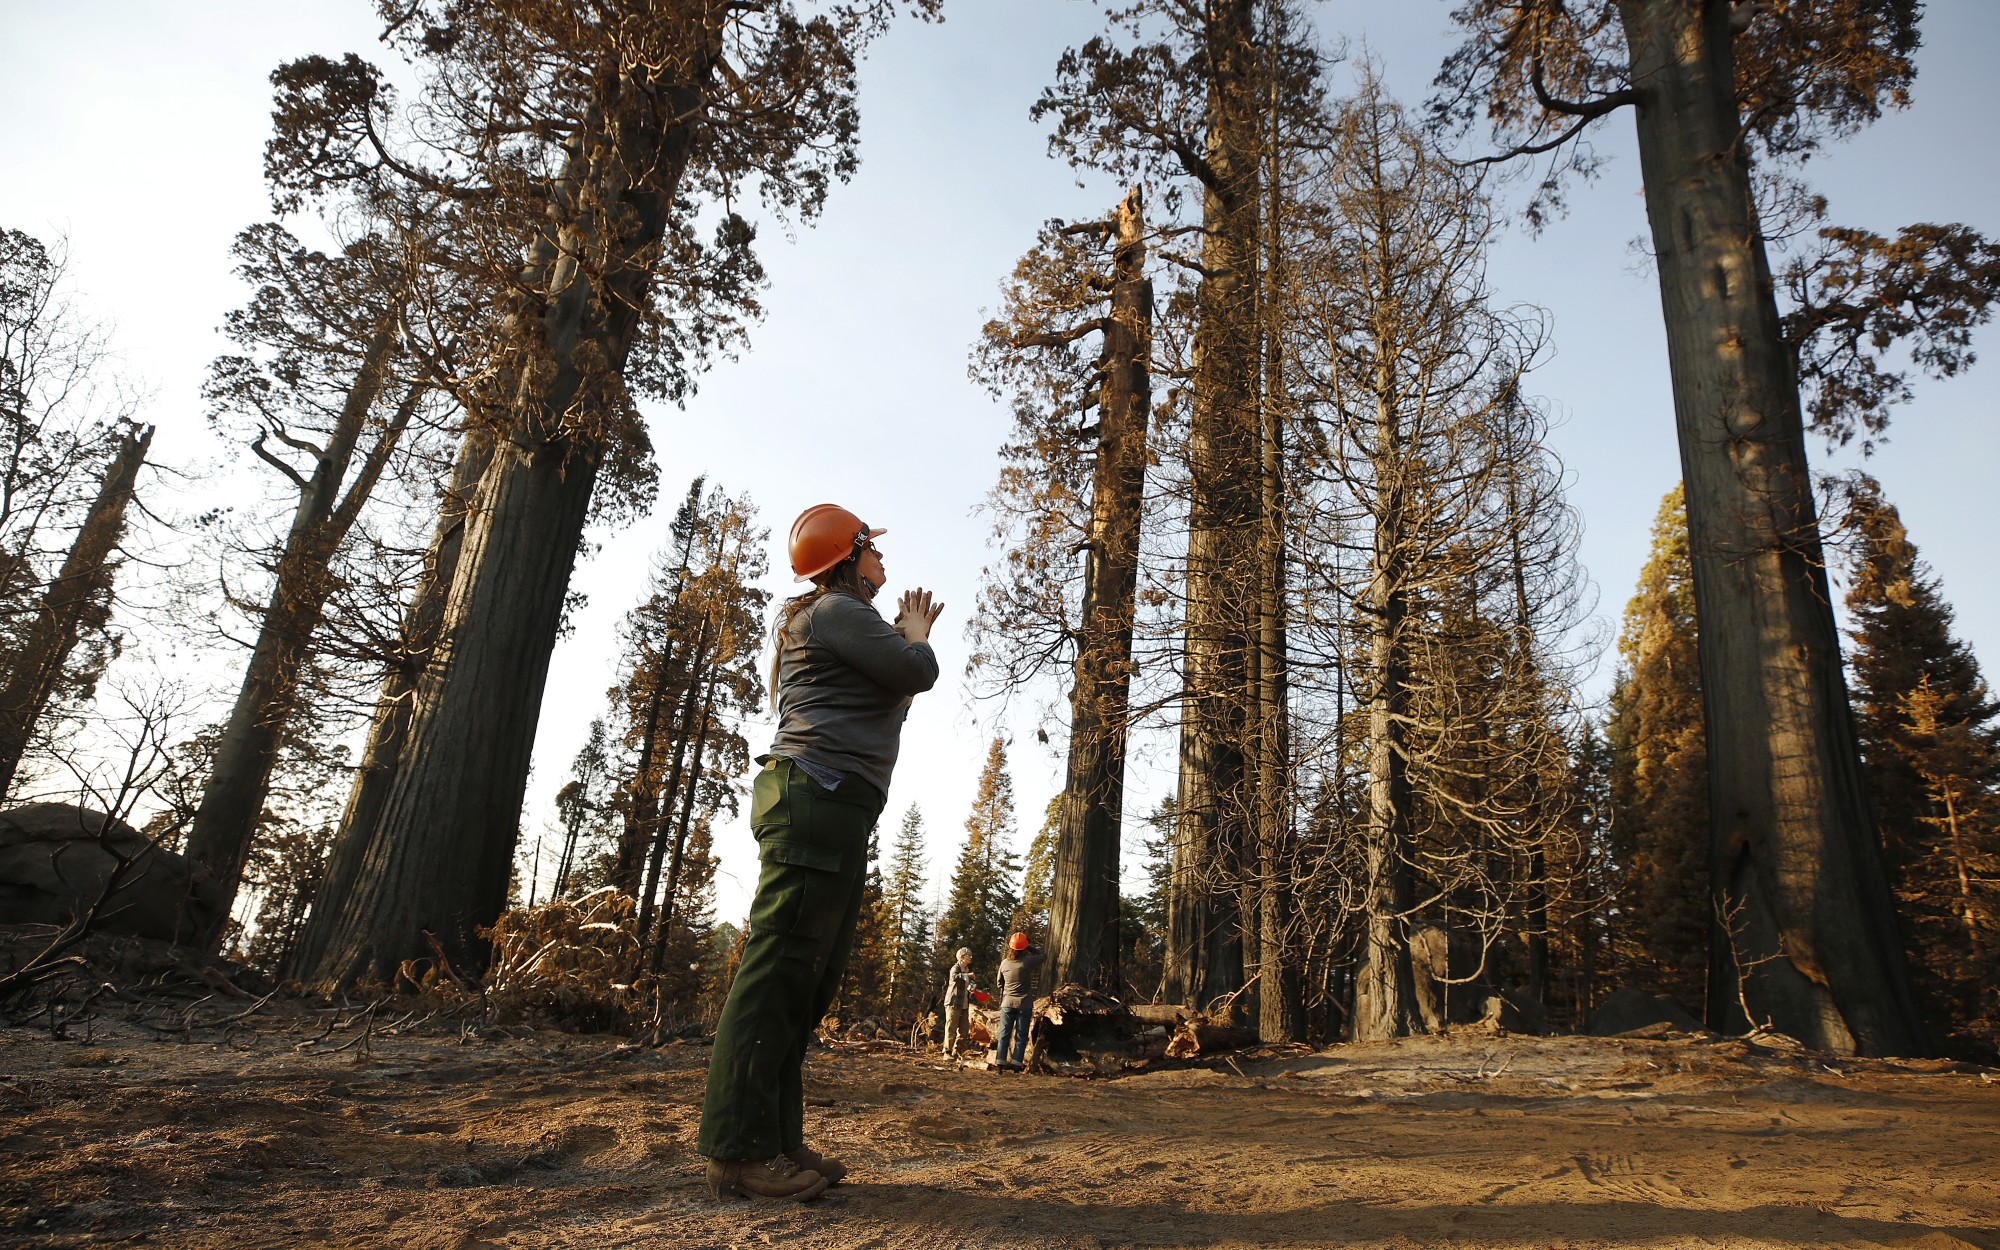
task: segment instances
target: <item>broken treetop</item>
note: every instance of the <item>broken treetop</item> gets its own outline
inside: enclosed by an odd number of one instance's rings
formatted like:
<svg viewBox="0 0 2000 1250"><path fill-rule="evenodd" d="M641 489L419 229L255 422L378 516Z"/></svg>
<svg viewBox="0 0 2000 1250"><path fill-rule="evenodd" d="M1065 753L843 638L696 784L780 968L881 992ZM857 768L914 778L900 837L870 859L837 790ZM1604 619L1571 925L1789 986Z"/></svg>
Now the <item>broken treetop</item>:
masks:
<svg viewBox="0 0 2000 1250"><path fill-rule="evenodd" d="M824 593L794 617L781 636L777 681L780 722L769 753L819 768L857 775L886 793L898 754L900 733L911 696L933 688L940 668L928 642L908 643L872 606L845 592Z"/></svg>

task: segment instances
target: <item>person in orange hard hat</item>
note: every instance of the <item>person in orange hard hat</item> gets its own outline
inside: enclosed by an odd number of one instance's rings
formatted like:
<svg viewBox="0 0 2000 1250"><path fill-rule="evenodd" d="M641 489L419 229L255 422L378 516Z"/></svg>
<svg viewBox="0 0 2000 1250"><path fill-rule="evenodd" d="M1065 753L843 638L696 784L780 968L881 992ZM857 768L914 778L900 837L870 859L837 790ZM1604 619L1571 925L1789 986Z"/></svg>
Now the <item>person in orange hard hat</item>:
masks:
<svg viewBox="0 0 2000 1250"><path fill-rule="evenodd" d="M1000 995L1000 1021L994 1058L995 1066L1003 1070L1019 1070L1023 1068L1029 1028L1037 992L1037 969L1047 958L1046 954L1031 945L1025 933L1015 931L1008 941L1008 956L999 966L997 976Z"/></svg>
<svg viewBox="0 0 2000 1250"><path fill-rule="evenodd" d="M867 872L869 837L883 809L910 700L935 685L940 667L927 639L943 607L920 587L902 594L893 623L872 606L887 579L883 557L873 541L884 533L838 505L820 504L803 512L791 528L788 551L794 574L813 588L783 604L775 639L772 685L779 726L753 783L749 821L759 846L760 869L739 968L717 1023L697 1143L713 1198L810 1199L846 1174L844 1163L805 1146L802 1064L814 1027L830 1006L848 961Z"/></svg>

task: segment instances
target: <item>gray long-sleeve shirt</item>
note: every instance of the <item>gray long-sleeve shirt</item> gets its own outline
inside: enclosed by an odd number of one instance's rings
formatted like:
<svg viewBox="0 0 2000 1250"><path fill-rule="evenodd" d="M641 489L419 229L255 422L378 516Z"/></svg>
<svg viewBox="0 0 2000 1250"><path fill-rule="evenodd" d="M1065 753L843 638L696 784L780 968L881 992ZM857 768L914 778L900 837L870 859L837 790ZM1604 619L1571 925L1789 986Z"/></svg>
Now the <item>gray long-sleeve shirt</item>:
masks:
<svg viewBox="0 0 2000 1250"><path fill-rule="evenodd" d="M999 965L997 975L1002 1008L1020 1007L1032 1004L1038 993L1037 969L1048 959L1046 953L1031 947L1026 950L1012 954Z"/></svg>
<svg viewBox="0 0 2000 1250"><path fill-rule="evenodd" d="M841 591L822 595L795 616L781 637L777 677L779 722L769 753L820 769L857 775L886 793L899 751L900 732L912 696L932 689L940 670L929 643L907 643L872 605Z"/></svg>

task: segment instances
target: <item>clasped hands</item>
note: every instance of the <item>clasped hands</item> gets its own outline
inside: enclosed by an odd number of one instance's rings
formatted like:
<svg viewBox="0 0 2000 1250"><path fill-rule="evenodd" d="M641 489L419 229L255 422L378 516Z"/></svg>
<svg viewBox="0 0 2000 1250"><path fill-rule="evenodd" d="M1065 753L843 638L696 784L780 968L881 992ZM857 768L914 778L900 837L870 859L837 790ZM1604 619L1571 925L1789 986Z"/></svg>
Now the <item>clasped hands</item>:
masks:
<svg viewBox="0 0 2000 1250"><path fill-rule="evenodd" d="M893 628L909 643L927 642L930 629L946 606L941 602L934 603L931 593L920 586L901 593L898 600L898 611L892 623Z"/></svg>

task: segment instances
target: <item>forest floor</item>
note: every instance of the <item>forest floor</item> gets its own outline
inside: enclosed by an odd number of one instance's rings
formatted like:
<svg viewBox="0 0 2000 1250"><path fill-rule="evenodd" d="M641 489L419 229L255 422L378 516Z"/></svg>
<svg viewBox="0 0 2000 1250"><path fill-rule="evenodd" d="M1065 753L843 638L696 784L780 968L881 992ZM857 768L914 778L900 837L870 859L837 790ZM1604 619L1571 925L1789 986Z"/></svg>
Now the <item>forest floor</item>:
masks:
<svg viewBox="0 0 2000 1250"><path fill-rule="evenodd" d="M638 1050L611 1038L519 1029L361 1036L357 1025L314 1043L322 1016L273 1008L222 1029L162 1041L161 1029L100 1019L59 1041L48 1026L0 1029L0 1246L317 1247L796 1247L803 1250L1053 1247L1890 1247L2000 1250L2000 1073L1947 1063L1843 1060L1735 1040L1466 1036L1359 1045L1098 1080L995 1073L901 1050L815 1050L808 1061L809 1140L849 1161L852 1175L811 1204L711 1203L693 1147L707 1048L696 1041Z"/></svg>

